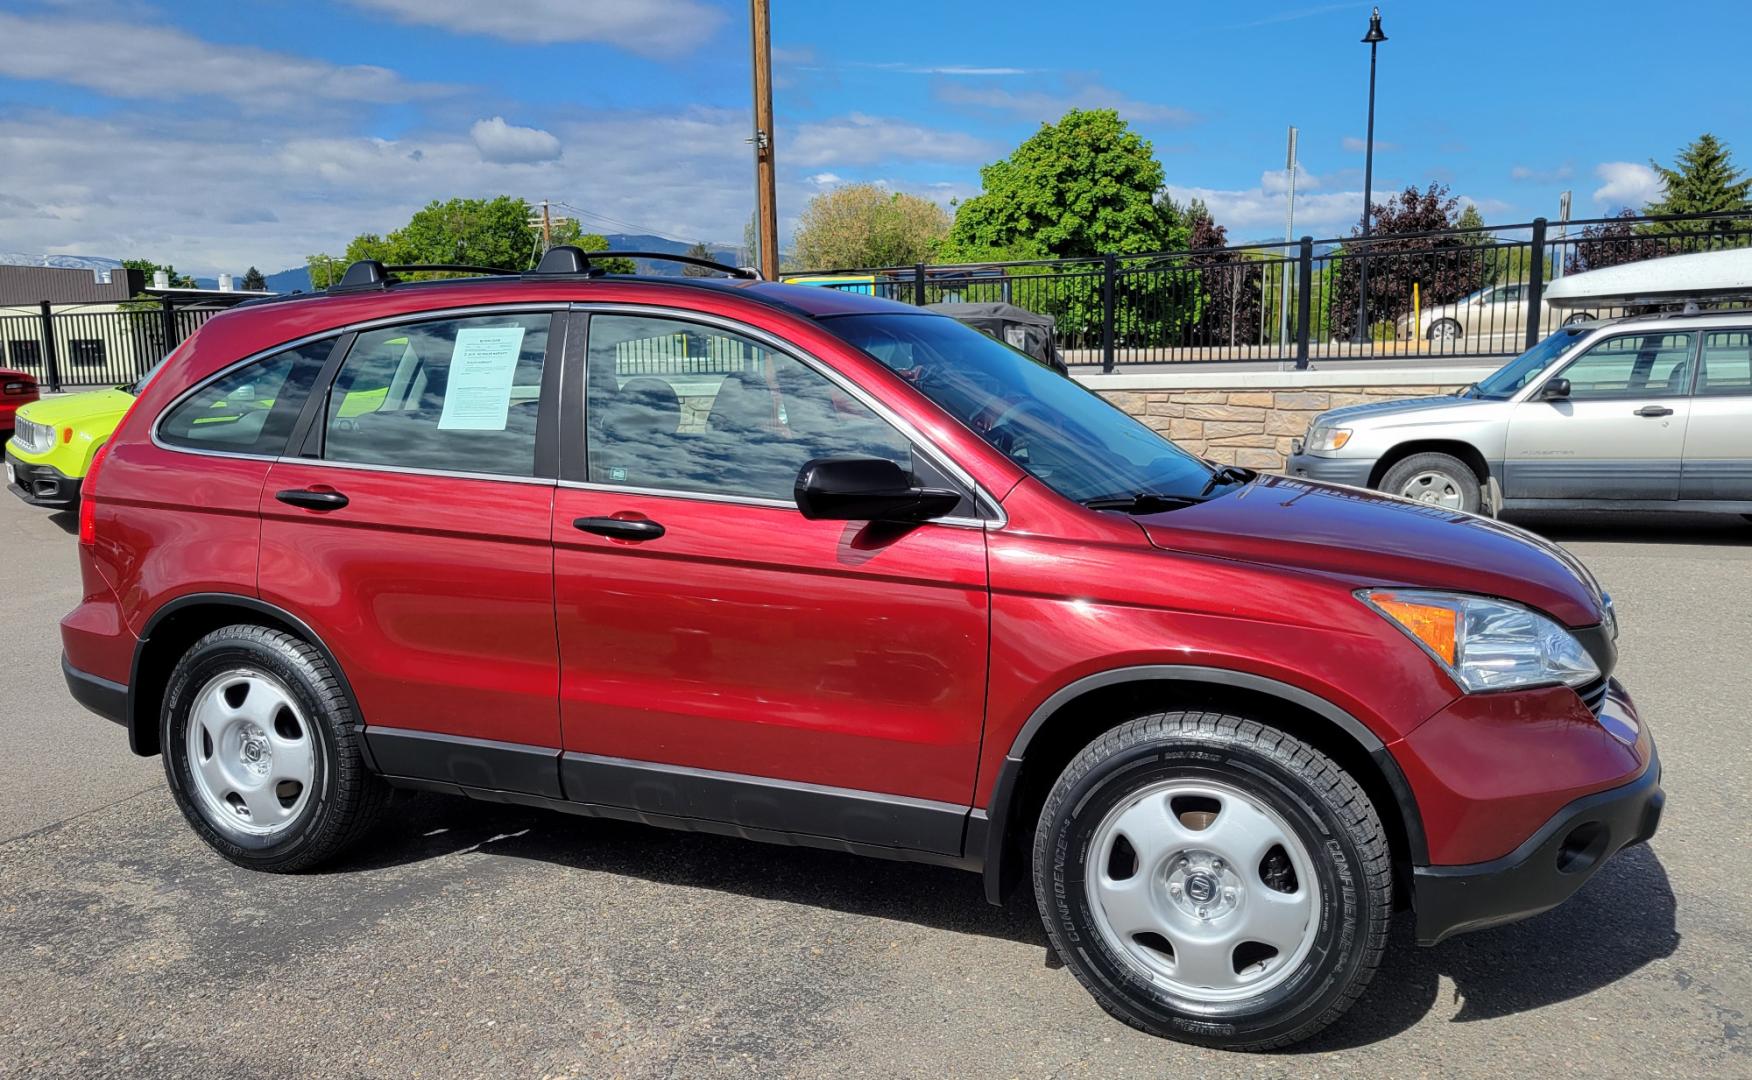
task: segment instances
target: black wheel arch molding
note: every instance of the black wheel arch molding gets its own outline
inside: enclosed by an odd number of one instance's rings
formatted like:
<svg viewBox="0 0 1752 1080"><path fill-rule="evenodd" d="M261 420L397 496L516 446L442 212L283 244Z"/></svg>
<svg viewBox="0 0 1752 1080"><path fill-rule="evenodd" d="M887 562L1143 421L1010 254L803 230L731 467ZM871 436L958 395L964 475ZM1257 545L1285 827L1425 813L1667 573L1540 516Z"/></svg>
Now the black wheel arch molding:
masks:
<svg viewBox="0 0 1752 1080"><path fill-rule="evenodd" d="M1090 692L1111 688L1162 682L1203 684L1222 689L1247 691L1293 705L1326 721L1370 760L1394 805L1379 807L1384 817L1391 812L1403 827L1407 856L1413 867L1428 864L1427 844L1420 811L1408 780L1381 738L1349 712L1307 690L1273 678L1227 668L1198 665L1133 665L1087 675L1060 688L1035 708L1012 741L984 809L974 809L967 830L967 857L981 866L986 899L999 906L1020 881L1025 867L1014 842L1027 823L1014 821L1021 774L1029 748L1056 713Z"/></svg>

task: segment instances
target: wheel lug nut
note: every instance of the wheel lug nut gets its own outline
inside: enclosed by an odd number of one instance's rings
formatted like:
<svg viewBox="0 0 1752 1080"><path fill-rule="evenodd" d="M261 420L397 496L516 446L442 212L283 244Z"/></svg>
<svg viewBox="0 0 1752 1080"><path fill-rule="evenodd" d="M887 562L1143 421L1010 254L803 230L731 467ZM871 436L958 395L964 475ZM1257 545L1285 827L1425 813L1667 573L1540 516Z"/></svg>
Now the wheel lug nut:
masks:
<svg viewBox="0 0 1752 1080"><path fill-rule="evenodd" d="M1213 870L1220 871L1224 868L1224 861L1220 859L1212 859L1211 867Z"/></svg>
<svg viewBox="0 0 1752 1080"><path fill-rule="evenodd" d="M1225 901L1234 901L1237 892L1232 888L1225 888L1223 893Z"/></svg>
<svg viewBox="0 0 1752 1080"><path fill-rule="evenodd" d="M1208 915L1208 909L1202 907L1198 909L1198 916L1201 918L1206 918Z"/></svg>
<svg viewBox="0 0 1752 1080"><path fill-rule="evenodd" d="M1170 884L1170 892L1172 896L1179 897L1182 893L1182 889L1181 885L1177 883Z"/></svg>

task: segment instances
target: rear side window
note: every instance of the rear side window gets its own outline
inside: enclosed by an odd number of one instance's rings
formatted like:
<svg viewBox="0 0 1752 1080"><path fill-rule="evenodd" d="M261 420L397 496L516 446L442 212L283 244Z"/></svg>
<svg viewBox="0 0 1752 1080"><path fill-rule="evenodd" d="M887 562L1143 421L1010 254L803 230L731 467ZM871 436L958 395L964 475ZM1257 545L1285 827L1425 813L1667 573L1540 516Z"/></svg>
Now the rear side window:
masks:
<svg viewBox="0 0 1752 1080"><path fill-rule="evenodd" d="M1730 331L1713 332L1706 335L1702 353L1702 364L1695 390L1698 395L1744 396L1752 395L1752 330L1738 329Z"/></svg>
<svg viewBox="0 0 1752 1080"><path fill-rule="evenodd" d="M172 446L211 451L272 456L282 455L293 427L320 370L335 343L332 338L289 349L237 368L205 385L169 411L159 423L158 440Z"/></svg>
<svg viewBox="0 0 1752 1080"><path fill-rule="evenodd" d="M327 400L323 457L333 461L431 470L527 477L535 476L536 432L551 315L544 313L464 318L391 327L360 334L339 369Z"/></svg>

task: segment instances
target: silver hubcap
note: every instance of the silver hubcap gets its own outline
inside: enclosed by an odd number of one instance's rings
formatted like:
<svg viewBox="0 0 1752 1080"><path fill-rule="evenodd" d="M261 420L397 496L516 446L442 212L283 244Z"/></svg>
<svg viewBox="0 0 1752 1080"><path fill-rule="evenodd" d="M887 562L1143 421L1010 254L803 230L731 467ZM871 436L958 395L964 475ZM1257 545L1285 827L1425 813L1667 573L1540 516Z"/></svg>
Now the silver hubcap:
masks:
<svg viewBox="0 0 1752 1080"><path fill-rule="evenodd" d="M1441 322L1434 327L1433 335L1437 340L1451 341L1459 337L1459 328L1451 322Z"/></svg>
<svg viewBox="0 0 1752 1080"><path fill-rule="evenodd" d="M1310 951L1318 924L1319 892L1308 850L1282 816L1261 801L1231 785L1211 780L1176 780L1150 785L1111 811L1096 830L1087 881L1089 903L1102 938L1136 972L1177 995L1203 1001L1223 1001L1253 996L1272 988L1294 972Z"/></svg>
<svg viewBox="0 0 1752 1080"><path fill-rule="evenodd" d="M1418 502L1454 509L1462 509L1464 500L1461 490L1451 477L1439 472L1425 471L1412 476L1402 488L1400 495Z"/></svg>
<svg viewBox="0 0 1752 1080"><path fill-rule="evenodd" d="M196 694L187 729L187 750L194 790L204 815L218 828L233 835L256 838L275 835L295 822L308 802L315 779L319 743L291 695L280 681L259 671L237 670L214 677Z"/></svg>

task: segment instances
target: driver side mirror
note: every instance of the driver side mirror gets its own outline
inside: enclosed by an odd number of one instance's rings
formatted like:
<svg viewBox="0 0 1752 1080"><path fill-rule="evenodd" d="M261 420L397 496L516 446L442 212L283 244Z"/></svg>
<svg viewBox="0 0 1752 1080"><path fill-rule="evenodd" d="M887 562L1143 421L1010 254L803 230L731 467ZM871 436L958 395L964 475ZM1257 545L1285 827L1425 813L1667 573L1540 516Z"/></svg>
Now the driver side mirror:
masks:
<svg viewBox="0 0 1752 1080"><path fill-rule="evenodd" d="M804 518L811 520L837 520L903 522L921 522L949 514L960 504L962 496L957 491L914 486L910 477L893 461L868 456L812 459L801 468L794 487L794 498Z"/></svg>
<svg viewBox="0 0 1752 1080"><path fill-rule="evenodd" d="M1553 377L1542 386L1539 393L1539 399L1547 401L1562 400L1569 399L1571 392L1571 384L1567 378L1559 377Z"/></svg>

